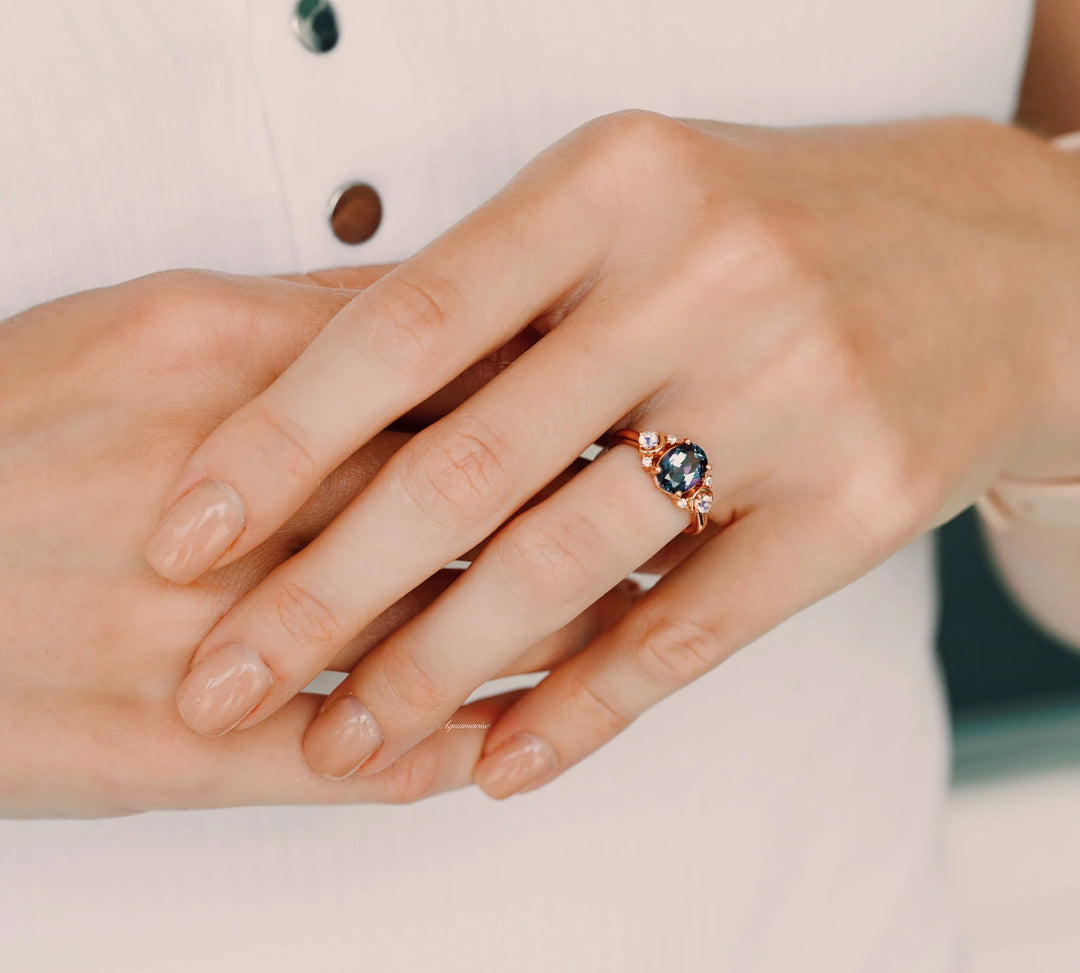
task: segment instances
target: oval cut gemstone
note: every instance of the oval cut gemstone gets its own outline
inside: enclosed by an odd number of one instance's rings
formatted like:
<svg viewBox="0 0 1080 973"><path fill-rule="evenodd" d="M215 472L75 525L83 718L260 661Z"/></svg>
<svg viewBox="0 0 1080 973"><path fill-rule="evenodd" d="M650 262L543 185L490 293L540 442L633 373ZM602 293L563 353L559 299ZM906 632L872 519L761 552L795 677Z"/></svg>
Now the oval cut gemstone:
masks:
<svg viewBox="0 0 1080 973"><path fill-rule="evenodd" d="M660 487L671 494L681 494L691 491L702 482L707 464L707 458L703 449L696 444L680 443L670 448L663 453L656 465L656 480Z"/></svg>

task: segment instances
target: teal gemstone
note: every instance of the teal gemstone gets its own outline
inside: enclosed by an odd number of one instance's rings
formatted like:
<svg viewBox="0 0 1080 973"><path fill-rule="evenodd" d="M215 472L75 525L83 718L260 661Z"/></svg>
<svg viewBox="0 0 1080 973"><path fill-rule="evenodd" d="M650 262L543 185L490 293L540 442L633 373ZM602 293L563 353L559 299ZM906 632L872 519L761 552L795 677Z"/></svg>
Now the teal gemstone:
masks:
<svg viewBox="0 0 1080 973"><path fill-rule="evenodd" d="M696 444L679 443L671 447L663 453L656 465L656 479L659 487L672 494L684 494L694 489L703 481L708 461L704 450Z"/></svg>

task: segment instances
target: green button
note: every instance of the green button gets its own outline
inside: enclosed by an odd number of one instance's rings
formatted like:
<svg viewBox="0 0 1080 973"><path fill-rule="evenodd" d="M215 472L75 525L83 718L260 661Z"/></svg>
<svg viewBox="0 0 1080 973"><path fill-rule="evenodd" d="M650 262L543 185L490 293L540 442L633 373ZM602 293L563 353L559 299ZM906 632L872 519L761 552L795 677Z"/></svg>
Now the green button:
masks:
<svg viewBox="0 0 1080 973"><path fill-rule="evenodd" d="M310 51L317 53L324 53L334 49L339 39L339 30L335 13L331 4L325 0L299 0L295 8L293 18L293 30L300 42Z"/></svg>

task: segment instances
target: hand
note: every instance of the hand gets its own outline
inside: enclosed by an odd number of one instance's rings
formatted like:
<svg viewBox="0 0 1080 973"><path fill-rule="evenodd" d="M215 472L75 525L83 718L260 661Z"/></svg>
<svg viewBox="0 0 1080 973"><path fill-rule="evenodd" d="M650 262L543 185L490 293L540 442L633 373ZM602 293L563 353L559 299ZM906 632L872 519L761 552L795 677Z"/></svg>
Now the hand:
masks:
<svg viewBox="0 0 1080 973"><path fill-rule="evenodd" d="M228 414L252 398L286 367L323 324L358 291L187 272L164 274L59 300L0 323L0 674L0 815L17 816L116 814L152 808L204 807L235 804L407 800L468 783L483 740L482 727L438 734L393 773L342 787L313 774L302 759L300 737L322 698L303 694L255 731L218 741L195 735L176 717L175 694L195 645L236 599L322 530L410 437L404 432L381 433L337 470L278 531L226 568L189 587L166 583L146 568L141 549L179 462ZM440 572L406 595L326 662L347 672L364 651L445 591L456 572ZM590 620L586 617L533 655L541 662L582 642ZM504 704L496 701L472 706L454 720L458 724L489 724ZM320 275L319 282L347 281L357 287L378 272ZM242 682L258 675L242 653L232 653ZM460 387L477 388L483 375L465 374ZM439 393L448 403L456 394L450 387Z"/></svg>
<svg viewBox="0 0 1080 973"><path fill-rule="evenodd" d="M375 432L528 323L544 336L506 370L399 450L358 498L306 549L279 567L225 616L200 647L189 685L218 678L212 655L233 642L251 646L274 677L247 724L273 714L372 617L443 564L498 529L469 570L429 607L364 656L305 734L307 759L325 773L379 773L433 731L471 691L534 642L567 622L683 530L689 516L657 491L632 448L612 448L534 508L514 516L522 502L610 430L625 426L686 436L704 447L713 465L711 524L679 547L674 569L630 610L512 706L488 735L475 779L495 797L537 786L599 747L644 710L795 612L853 580L915 537L966 507L1001 468L1051 465L1080 425L1075 383L1078 338L1063 316L1080 298L1080 194L1070 165L1030 135L971 119L782 131L623 112L589 123L541 154L494 198L353 300L269 389L224 422L188 459L165 501L178 503L150 544L150 562L166 576L185 581L245 556L306 500L314 484ZM184 560L175 557L189 540L179 529L206 500L229 495L231 529Z"/></svg>

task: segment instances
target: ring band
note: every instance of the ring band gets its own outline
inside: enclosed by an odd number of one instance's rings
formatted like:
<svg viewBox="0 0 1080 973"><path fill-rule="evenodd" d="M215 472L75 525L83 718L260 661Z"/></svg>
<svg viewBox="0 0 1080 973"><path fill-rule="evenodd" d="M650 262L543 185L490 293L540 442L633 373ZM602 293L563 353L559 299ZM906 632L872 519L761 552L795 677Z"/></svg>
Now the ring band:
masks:
<svg viewBox="0 0 1080 973"><path fill-rule="evenodd" d="M682 533L697 534L705 528L713 501L711 467L704 449L693 441L654 431L640 431L624 428L611 433L608 442L608 449L621 443L633 446L638 450L643 468L657 488L667 495L675 505L691 512L691 522Z"/></svg>

